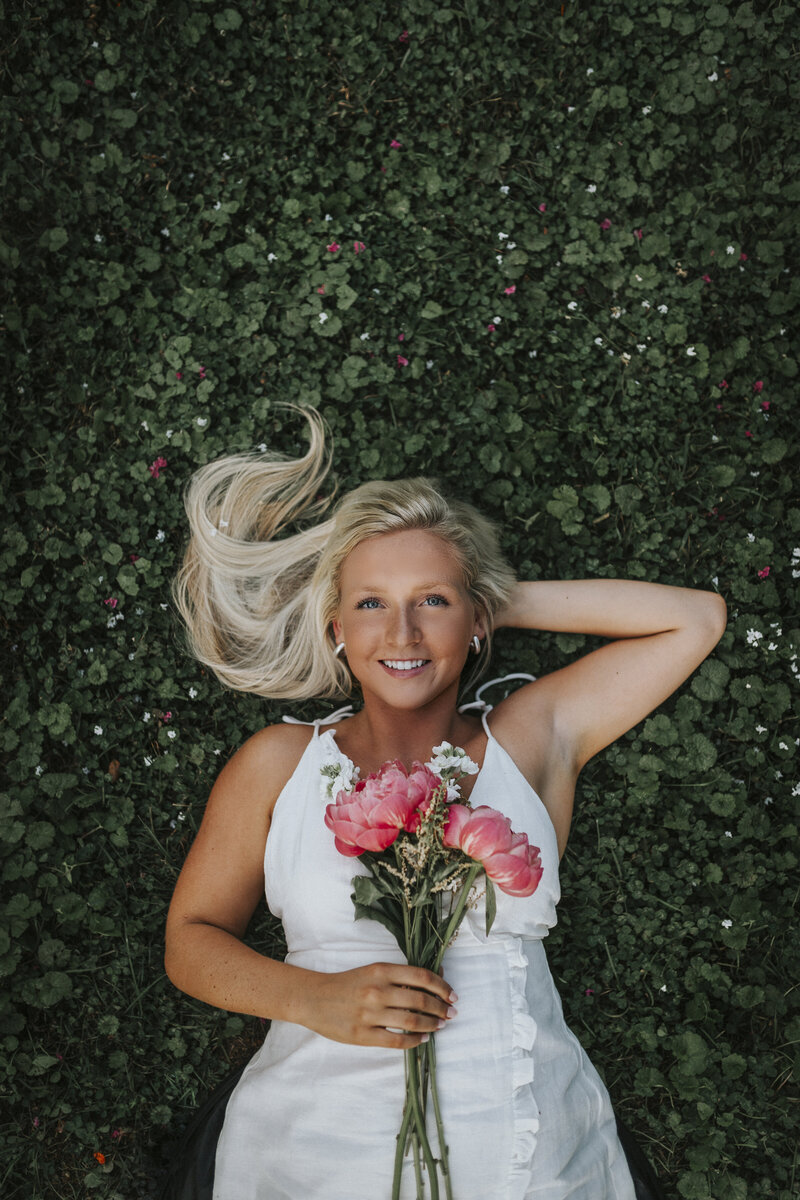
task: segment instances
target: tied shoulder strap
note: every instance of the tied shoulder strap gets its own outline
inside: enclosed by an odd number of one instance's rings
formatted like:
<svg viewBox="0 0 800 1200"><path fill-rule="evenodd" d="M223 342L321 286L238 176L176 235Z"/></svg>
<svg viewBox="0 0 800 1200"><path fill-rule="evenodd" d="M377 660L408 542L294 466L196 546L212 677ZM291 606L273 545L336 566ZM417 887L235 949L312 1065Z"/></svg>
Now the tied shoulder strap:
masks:
<svg viewBox="0 0 800 1200"><path fill-rule="evenodd" d="M488 727L487 719L488 713L492 711L493 706L486 701L482 699L482 694L486 689L498 684L506 683L513 680L524 680L530 682L536 681L536 677L526 673L513 673L485 682L477 688L474 700L459 706L457 710L461 713L477 708L480 712L482 724L488 737L492 737ZM504 696L509 694L508 688Z"/></svg>
<svg viewBox="0 0 800 1200"><path fill-rule="evenodd" d="M320 725L333 724L337 722L341 719L353 716L352 704L349 704L326 716L315 719L311 721L304 721L289 715L282 715L282 721L289 724L313 726L318 734Z"/></svg>

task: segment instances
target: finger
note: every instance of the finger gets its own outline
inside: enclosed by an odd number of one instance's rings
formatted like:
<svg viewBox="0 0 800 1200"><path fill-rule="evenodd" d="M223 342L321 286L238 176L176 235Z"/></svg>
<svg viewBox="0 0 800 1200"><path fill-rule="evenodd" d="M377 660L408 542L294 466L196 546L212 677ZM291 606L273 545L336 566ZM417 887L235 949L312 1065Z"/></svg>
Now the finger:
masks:
<svg viewBox="0 0 800 1200"><path fill-rule="evenodd" d="M437 996L449 1004L457 1000L456 994L447 982L440 976L424 968L414 967L399 967L397 975L392 978L392 982L425 991Z"/></svg>
<svg viewBox="0 0 800 1200"><path fill-rule="evenodd" d="M396 1027L385 1028L377 1027L373 1031L373 1036L370 1040L370 1044L382 1047L403 1050L410 1049L427 1042L430 1036L428 1032L410 1034Z"/></svg>
<svg viewBox="0 0 800 1200"><path fill-rule="evenodd" d="M385 997L386 1007L392 1009L399 1009L428 1016L440 1021L451 1019L457 1014L457 1009L439 997L427 992L405 987L396 987L387 990Z"/></svg>

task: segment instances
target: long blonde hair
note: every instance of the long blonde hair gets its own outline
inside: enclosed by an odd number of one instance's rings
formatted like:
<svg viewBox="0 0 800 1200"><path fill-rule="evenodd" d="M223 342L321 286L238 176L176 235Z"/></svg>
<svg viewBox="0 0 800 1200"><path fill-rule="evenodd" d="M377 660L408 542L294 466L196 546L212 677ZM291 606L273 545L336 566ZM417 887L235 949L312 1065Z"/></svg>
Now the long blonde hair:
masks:
<svg viewBox="0 0 800 1200"><path fill-rule="evenodd" d="M366 483L343 496L330 517L287 535L287 526L322 515L333 498L319 495L330 468L331 452L323 420L315 408L299 408L310 428L310 447L304 456L293 461L274 453L242 453L221 457L196 471L183 496L191 533L182 567L173 583L173 596L186 625L192 652L229 688L278 699L334 698L352 694L354 683L345 663L335 656L330 627L338 609L341 566L351 550L366 538L399 530L426 529L448 542L462 566L466 590L485 619L486 629L476 675L489 659L494 614L508 599L516 577L502 555L494 525L469 503L445 498L435 480L423 477Z"/></svg>

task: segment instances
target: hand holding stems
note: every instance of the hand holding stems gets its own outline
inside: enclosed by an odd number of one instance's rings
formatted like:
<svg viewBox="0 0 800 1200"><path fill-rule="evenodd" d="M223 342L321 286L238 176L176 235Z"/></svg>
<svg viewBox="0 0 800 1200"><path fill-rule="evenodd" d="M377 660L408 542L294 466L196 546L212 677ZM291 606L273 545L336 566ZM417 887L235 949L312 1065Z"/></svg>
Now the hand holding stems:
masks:
<svg viewBox="0 0 800 1200"><path fill-rule="evenodd" d="M453 1003L457 998L450 987L440 975L420 967L380 962L346 971L328 974L315 972L308 985L301 1022L308 1028L332 1040L345 1043L407 1050L419 1046L456 1014Z"/></svg>

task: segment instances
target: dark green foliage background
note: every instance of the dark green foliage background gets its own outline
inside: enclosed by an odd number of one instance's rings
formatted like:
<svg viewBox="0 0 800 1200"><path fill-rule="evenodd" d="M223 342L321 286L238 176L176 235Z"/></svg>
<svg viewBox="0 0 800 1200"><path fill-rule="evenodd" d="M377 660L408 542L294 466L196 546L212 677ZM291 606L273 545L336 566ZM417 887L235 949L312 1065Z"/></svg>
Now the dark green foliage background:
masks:
<svg viewBox="0 0 800 1200"><path fill-rule="evenodd" d="M260 1023L213 1011L175 992L162 973L162 927L169 896L218 767L253 730L279 718L283 708L226 693L186 655L167 591L186 536L180 489L195 466L223 452L266 444L294 455L304 448L301 424L274 407L281 399L317 404L333 429L339 487L369 478L434 472L501 522L507 553L523 578L625 576L721 591L729 605L729 627L715 652L678 694L586 769L564 875L560 924L547 946L568 1019L608 1081L618 1113L634 1128L674 1195L690 1200L790 1199L798 1193L797 704L799 517L796 480L798 15L795 4L598 0L591 4L409 0L405 5L131 0L92 4L22 0L4 13L3 277L5 527L1 569L6 652L1 737L9 769L0 817L3 893L0 945L5 1197L150 1196L170 1136L207 1089L261 1040ZM589 638L501 633L496 670L550 671L591 647ZM279 932L261 917L252 942L279 954Z"/></svg>

